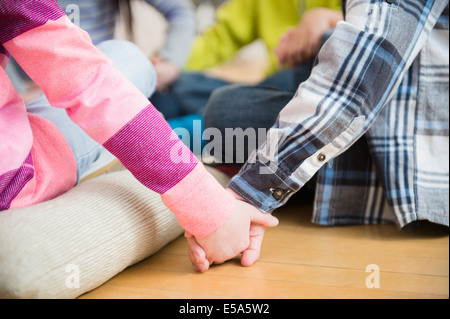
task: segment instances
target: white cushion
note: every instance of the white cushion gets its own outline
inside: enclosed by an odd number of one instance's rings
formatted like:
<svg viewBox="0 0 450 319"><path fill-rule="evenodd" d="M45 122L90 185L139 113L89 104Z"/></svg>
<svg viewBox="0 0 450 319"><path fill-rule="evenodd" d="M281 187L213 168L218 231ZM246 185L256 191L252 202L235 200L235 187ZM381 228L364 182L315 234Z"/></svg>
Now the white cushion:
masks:
<svg viewBox="0 0 450 319"><path fill-rule="evenodd" d="M56 199L30 207L0 212L0 298L74 298L99 286L126 268L152 255L168 243L183 234L183 229L179 226L175 217L162 203L159 195L142 186L128 171L122 171L96 177L81 184Z"/></svg>

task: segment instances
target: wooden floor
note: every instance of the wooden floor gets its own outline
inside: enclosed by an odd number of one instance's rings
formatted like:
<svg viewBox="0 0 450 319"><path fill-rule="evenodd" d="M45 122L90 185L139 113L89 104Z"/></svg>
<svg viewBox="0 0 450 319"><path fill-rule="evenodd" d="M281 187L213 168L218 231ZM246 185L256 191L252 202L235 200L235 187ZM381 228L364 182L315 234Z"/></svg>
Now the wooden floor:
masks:
<svg viewBox="0 0 450 319"><path fill-rule="evenodd" d="M275 213L280 220L280 224L277 228L268 230L263 244L262 255L259 262L250 268L240 267L238 260L231 261L223 265L214 267L204 274L195 273L187 257L186 244L184 238L177 239L155 255L121 273L97 289L80 297L84 299L115 298L188 299L257 299L376 298L431 298L436 299L449 298L449 244L448 229L433 225L407 232L399 232L394 225L323 228L310 223L312 206L308 203L302 203L297 201ZM376 265L379 270L379 288L367 288L366 280L369 275L370 283L375 283L376 272L366 268L370 265Z"/></svg>

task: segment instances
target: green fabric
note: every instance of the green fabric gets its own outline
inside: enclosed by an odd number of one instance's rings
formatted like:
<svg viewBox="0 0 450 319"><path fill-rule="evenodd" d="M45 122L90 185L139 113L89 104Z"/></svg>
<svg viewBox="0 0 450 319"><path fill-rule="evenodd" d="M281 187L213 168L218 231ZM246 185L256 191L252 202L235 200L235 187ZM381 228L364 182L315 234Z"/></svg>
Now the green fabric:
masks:
<svg viewBox="0 0 450 319"><path fill-rule="evenodd" d="M186 66L187 71L201 71L218 65L230 59L244 46L253 42L258 39L262 40L268 49L270 60L270 65L266 74L270 74L279 69L276 57L273 53L273 49L277 47L281 36L290 27L297 25L303 12L318 7L324 7L341 11L340 0L229 0L217 10L216 21L215 25L210 28L196 38L190 57Z"/></svg>

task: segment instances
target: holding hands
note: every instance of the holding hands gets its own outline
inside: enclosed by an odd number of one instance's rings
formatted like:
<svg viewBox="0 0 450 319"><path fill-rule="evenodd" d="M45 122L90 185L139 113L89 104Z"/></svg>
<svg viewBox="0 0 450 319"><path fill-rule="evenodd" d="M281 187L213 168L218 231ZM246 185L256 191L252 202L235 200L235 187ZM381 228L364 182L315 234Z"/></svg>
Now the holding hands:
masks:
<svg viewBox="0 0 450 319"><path fill-rule="evenodd" d="M185 235L188 241L188 249L189 257L196 271L201 272L207 271L212 264L221 264L228 260L233 258L242 253L241 262L242 266L251 266L257 261L260 255L261 246L266 227L274 227L278 225L278 220L270 214L264 214L253 206L243 201L239 195L228 189L228 191L232 192L237 200L236 207L230 218L218 229L212 234L204 238L199 239L186 232Z"/></svg>
<svg viewBox="0 0 450 319"><path fill-rule="evenodd" d="M240 259L242 266L252 266L259 259L262 243L266 228L278 226L278 220L270 214L264 214L255 207L245 201L237 194L230 189L226 189L233 194L236 201L235 209L230 217L213 233L203 238L198 238L186 231L185 236L188 242L188 250L189 258L196 271L205 272L214 264L221 264L241 254ZM323 8L316 8L306 12L298 26L289 30L283 35L275 52L281 65L287 65L293 67L313 59L317 54L322 44L323 38L328 31L336 26L337 22L343 19L341 12ZM158 66L157 60L154 66Z"/></svg>

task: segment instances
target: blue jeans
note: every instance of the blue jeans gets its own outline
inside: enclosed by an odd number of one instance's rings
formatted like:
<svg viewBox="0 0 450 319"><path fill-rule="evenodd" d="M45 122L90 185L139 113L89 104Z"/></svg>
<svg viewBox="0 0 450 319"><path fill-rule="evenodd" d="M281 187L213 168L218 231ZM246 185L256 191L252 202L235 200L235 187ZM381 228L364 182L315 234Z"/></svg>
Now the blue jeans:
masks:
<svg viewBox="0 0 450 319"><path fill-rule="evenodd" d="M77 125L69 118L65 110L53 107L49 103L45 95L41 95L40 97L27 104L27 112L37 115L50 121L58 128L68 143L74 155L77 165L77 173L78 181L94 162L99 159L101 155L108 153L106 149L91 138ZM154 92L156 83L156 73L150 61L140 49L130 42L119 40L109 40L99 44L97 47L114 62L114 66L126 76L145 96L149 97ZM110 154L109 158L114 158Z"/></svg>
<svg viewBox="0 0 450 319"><path fill-rule="evenodd" d="M192 114L200 114L207 102L211 93L216 89L231 83L210 77L201 73L183 72L178 78L167 90L166 92L156 92L150 99L152 103L165 117L168 120Z"/></svg>
<svg viewBox="0 0 450 319"><path fill-rule="evenodd" d="M168 92L162 93L155 93L151 98L152 103L166 118L170 126L175 130L187 131L191 136L182 140L197 156L208 142L201 139L194 132L198 131L197 127L200 122L201 132L205 128L218 127L221 131L227 127L231 128L238 127L246 127L248 123L254 123L250 126L269 127L273 125L282 105L286 105L286 99L277 102L272 111L266 108L260 109L258 105L270 103L266 98L266 92L258 93L250 88L254 88L258 91L262 88L287 92L292 92L289 97L293 95L299 84L303 82L309 77L312 67L312 62L304 65L278 72L255 86L238 86L222 80L210 77L201 73L183 73L179 78L170 88ZM246 96L247 90L252 91ZM207 122L203 123L205 115ZM218 97L223 95L223 100ZM257 118L261 118L262 124Z"/></svg>
<svg viewBox="0 0 450 319"><path fill-rule="evenodd" d="M230 85L215 91L212 95L206 108L204 115L204 130L212 129L220 131L221 141L221 154L214 153L214 157L222 163L242 166L253 151L260 146L259 144L265 141L266 133L275 123L280 112L289 102L293 97L296 92L288 91L282 91L271 87L257 86ZM227 138L227 133L238 128L245 132L252 132L255 140L252 141Z"/></svg>
<svg viewBox="0 0 450 319"><path fill-rule="evenodd" d="M168 120L194 114L202 114L212 93L216 90L234 83L211 77L202 73L185 72L169 87L168 91L163 93L157 92L150 99L153 104ZM264 86L285 91L295 91L300 83L306 80L310 74L312 63L309 63L296 68L279 71L258 84L258 86Z"/></svg>
<svg viewBox="0 0 450 319"><path fill-rule="evenodd" d="M214 91L209 100L204 112L204 129L213 128L219 130L222 136L221 149L223 154L215 154L215 157L223 163L242 165L242 156L245 161L253 151L261 145L257 144L265 140L265 135L270 128L275 124L278 116L281 111L290 101L301 83L307 80L311 72L313 64L309 63L304 65L278 73L273 76L277 79L269 79L258 85L229 85ZM227 130L239 128L245 131L250 128L255 134L256 142L247 140L239 142L236 140L226 138Z"/></svg>

